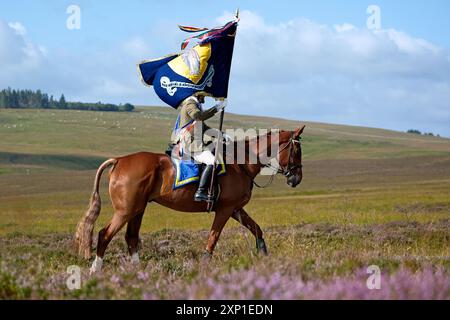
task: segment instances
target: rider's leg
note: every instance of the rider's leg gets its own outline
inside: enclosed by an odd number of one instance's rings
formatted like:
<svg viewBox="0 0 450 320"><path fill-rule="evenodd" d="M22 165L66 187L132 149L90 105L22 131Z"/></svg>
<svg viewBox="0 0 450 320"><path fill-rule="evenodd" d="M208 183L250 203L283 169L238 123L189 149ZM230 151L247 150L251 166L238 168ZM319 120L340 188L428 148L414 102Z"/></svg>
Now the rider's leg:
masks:
<svg viewBox="0 0 450 320"><path fill-rule="evenodd" d="M215 158L211 151L206 150L202 152L195 154L193 157L195 161L205 164L206 166L202 172L199 183L199 186L194 198L195 201L206 201L210 200L208 193L208 187L209 189Z"/></svg>

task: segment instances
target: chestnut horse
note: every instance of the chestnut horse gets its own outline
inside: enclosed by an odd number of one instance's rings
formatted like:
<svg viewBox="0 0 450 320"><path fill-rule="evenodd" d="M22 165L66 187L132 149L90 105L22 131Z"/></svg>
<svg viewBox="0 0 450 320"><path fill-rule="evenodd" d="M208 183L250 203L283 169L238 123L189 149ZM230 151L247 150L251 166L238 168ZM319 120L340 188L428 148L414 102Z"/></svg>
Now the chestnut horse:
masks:
<svg viewBox="0 0 450 320"><path fill-rule="evenodd" d="M177 211L188 212L207 212L207 202L193 202L196 185L189 185L177 190L173 190L175 171L171 158L164 154L142 152L122 157L110 159L104 162L99 168L96 174L93 192L87 212L78 224L74 240L75 251L86 259L90 258L92 243L94 224L99 215L101 207L101 201L99 193L99 183L102 173L106 168L111 166L109 184L109 191L114 211L113 219L99 232L95 259L91 268L91 273L100 271L106 248L112 239L124 225L128 223L125 237L132 263L139 263L138 248L140 226L147 204L154 202ZM279 131L279 146L271 146L272 140L270 134L245 141L246 151L246 159L245 164L227 163L227 174L219 178L221 193L213 209L215 216L206 246L205 257L211 257L222 230L229 219L233 218L249 229L256 239L257 251L267 254L267 250L261 228L248 214L243 208L251 198L254 180L264 166L260 160L260 155L267 154L267 146L278 147L276 156L279 164L278 172L286 176L288 184L292 187L299 185L302 179L302 155L300 137L305 127L304 126L294 131ZM248 161L250 152L254 152L258 159L256 164L252 164ZM260 147L260 139L267 139L265 144L266 148Z"/></svg>

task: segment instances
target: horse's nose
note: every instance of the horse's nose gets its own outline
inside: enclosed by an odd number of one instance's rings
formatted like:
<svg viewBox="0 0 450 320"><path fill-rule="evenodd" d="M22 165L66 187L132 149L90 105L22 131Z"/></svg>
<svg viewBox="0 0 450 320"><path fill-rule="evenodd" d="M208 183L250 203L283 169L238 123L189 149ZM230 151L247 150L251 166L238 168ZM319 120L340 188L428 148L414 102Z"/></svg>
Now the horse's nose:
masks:
<svg viewBox="0 0 450 320"><path fill-rule="evenodd" d="M301 178L297 175L292 175L294 176L289 177L287 182L289 186L291 186L293 188L297 187L300 183L301 182Z"/></svg>

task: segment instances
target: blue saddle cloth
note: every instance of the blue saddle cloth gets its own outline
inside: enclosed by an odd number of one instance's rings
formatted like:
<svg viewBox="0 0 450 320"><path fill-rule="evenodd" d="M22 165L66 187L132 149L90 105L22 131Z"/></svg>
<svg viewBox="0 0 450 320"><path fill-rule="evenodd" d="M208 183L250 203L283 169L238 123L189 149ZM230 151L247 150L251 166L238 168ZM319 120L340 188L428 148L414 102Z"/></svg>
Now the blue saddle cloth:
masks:
<svg viewBox="0 0 450 320"><path fill-rule="evenodd" d="M190 184L198 182L199 180L200 166L202 165L196 163L192 160L181 160L172 158L172 161L175 167L176 175L174 181L173 189L177 189ZM216 176L223 176L226 172L226 168L225 164L221 164L217 167L216 172L217 172Z"/></svg>

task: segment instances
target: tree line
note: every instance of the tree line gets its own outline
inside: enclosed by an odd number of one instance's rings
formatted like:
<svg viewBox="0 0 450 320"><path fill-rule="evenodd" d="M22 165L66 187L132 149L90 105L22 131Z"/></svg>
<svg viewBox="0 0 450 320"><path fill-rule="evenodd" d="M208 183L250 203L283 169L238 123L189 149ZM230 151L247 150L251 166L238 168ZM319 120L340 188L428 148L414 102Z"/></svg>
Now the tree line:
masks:
<svg viewBox="0 0 450 320"><path fill-rule="evenodd" d="M94 103L70 102L66 101L63 93L59 99L54 99L54 97L45 93L42 93L41 90L34 91L30 90L13 90L9 88L0 91L0 108L31 108L56 109L79 110L103 111L129 112L134 110L134 105L127 103L122 105L110 104L105 104L100 102Z"/></svg>
<svg viewBox="0 0 450 320"><path fill-rule="evenodd" d="M421 131L415 129L411 129L407 131L407 133L412 134L422 135L427 136L433 136L440 137L440 135L439 134L435 135L435 134L430 132L426 132L422 133Z"/></svg>

